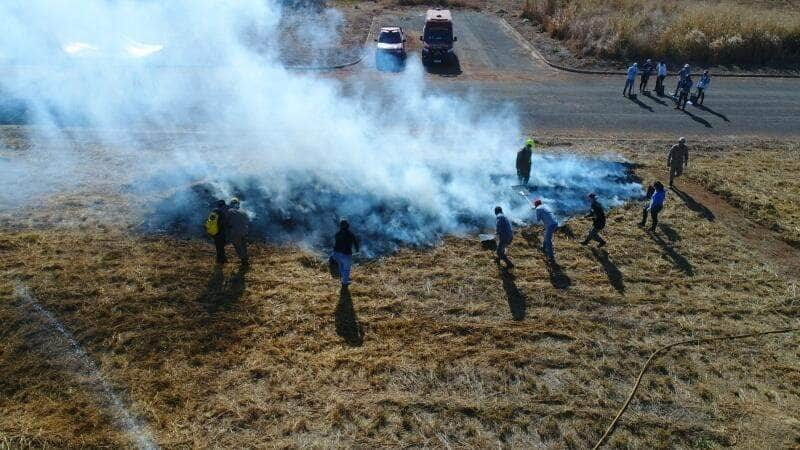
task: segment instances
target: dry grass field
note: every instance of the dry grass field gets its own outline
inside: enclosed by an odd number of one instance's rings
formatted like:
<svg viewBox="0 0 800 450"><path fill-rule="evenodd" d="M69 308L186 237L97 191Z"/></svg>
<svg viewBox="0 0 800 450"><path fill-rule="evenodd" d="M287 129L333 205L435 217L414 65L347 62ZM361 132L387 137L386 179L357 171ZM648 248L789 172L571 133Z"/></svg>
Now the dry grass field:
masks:
<svg viewBox="0 0 800 450"><path fill-rule="evenodd" d="M91 375L70 361L68 344L15 289L23 286L74 335L134 417L147 425L157 443L166 448L191 447L246 448L271 447L498 447L587 448L599 437L626 396L642 363L655 348L680 339L800 326L799 278L752 252L748 243L732 236L721 221L708 219L671 194L656 234L639 229L640 205L633 203L611 211L604 250L578 244L589 222L575 219L555 238L559 268L548 268L539 250L540 230L535 227L520 230L510 251L518 266L512 274L498 269L491 254L470 237L451 237L432 250L408 250L356 266L351 292L341 293L318 256L296 248L254 245L249 271L230 263L220 272L212 266L213 248L208 242L139 235L90 212L94 195L59 197L24 221L19 211L5 212L0 238L0 447L117 447L130 445L130 437L119 430ZM610 448L787 448L800 447L800 336L789 334L677 348L657 360L609 443ZM775 205L777 223L796 224L790 202L800 195L791 165L759 178L746 176L756 151L709 146L693 148L692 175L733 201L752 198L744 192L756 189ZM660 169L664 144L613 144L637 164L636 173L649 181ZM758 155L759 168L790 160L797 147L773 145ZM584 144L574 151L606 153L608 145ZM80 218L68 223L48 224L49 216ZM727 184L712 180L723 172L731 177ZM111 211L119 201L110 196L105 203ZM787 195L772 195L771 186L781 187Z"/></svg>
<svg viewBox="0 0 800 450"><path fill-rule="evenodd" d="M793 65L800 61L800 3L794 0L776 1L744 0L661 1L651 0L526 0L522 10L523 16L541 24L549 34L568 43L569 47L579 55L618 59L667 58L675 62L690 61L705 64L738 64L756 66L765 64L782 65Z"/></svg>

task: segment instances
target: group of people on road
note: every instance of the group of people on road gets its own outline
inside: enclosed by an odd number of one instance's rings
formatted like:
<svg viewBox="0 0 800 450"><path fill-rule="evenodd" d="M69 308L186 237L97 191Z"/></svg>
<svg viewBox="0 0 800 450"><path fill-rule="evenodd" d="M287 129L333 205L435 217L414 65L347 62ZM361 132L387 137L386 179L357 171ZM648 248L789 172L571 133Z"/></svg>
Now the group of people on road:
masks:
<svg viewBox="0 0 800 450"><path fill-rule="evenodd" d="M536 222L542 224L544 229L542 244L542 250L550 263L555 263L555 257L553 243L553 236L559 225L557 220L551 209L543 203L542 199L536 199L532 202L535 213ZM664 206L666 198L666 189L659 180L647 187L640 226L645 228L649 215L651 220L649 231L654 232L658 224L658 216ZM586 246L592 241L596 241L599 248L605 246L606 242L600 234L606 225L606 213L595 192L587 194L589 213L585 216L592 219L592 224L581 244ZM495 206L497 246L496 251L498 261L504 261L507 268L513 268L514 264L507 254L507 250L513 239L513 228L510 221L503 212L502 207ZM669 171L669 187L673 188L675 178L681 176L688 163L689 156L685 138L681 137L676 144L671 147L667 156L667 167ZM527 168L524 178L526 183L530 176L530 159L521 168ZM521 182L523 178L520 174L520 155L525 149L518 151L517 162L517 169Z"/></svg>
<svg viewBox="0 0 800 450"><path fill-rule="evenodd" d="M623 96L633 96L634 92L636 77L640 75L639 93L647 93L647 84L654 71L657 75L655 89L657 95L664 96L664 81L668 73L666 64L661 60L654 66L651 59L647 59L641 67L635 61L627 70L625 85L623 89ZM691 92L694 85L689 64L685 64L678 73L678 81L672 96L676 103L675 109L684 109L687 103L702 105L705 98L705 93L712 81L708 70L704 70L696 85L696 93L693 97Z"/></svg>

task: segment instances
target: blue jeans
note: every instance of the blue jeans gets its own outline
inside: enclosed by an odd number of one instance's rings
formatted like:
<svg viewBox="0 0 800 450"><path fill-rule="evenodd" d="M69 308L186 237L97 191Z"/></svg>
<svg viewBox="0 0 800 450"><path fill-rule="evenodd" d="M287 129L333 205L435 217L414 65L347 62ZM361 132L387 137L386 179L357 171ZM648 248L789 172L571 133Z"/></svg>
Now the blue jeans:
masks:
<svg viewBox="0 0 800 450"><path fill-rule="evenodd" d="M554 250L552 241L553 235L558 226L552 225L545 228L543 243L543 249L548 258L554 259Z"/></svg>
<svg viewBox="0 0 800 450"><path fill-rule="evenodd" d="M632 94L632 89L634 88L635 80L636 79L626 79L626 81L625 86L623 90L623 94L627 93L626 92L626 91L630 94Z"/></svg>
<svg viewBox="0 0 800 450"><path fill-rule="evenodd" d="M350 274L352 263L352 256L348 255L338 252L333 252L332 256L336 261L339 267L341 277L341 281L342 285L350 285Z"/></svg>

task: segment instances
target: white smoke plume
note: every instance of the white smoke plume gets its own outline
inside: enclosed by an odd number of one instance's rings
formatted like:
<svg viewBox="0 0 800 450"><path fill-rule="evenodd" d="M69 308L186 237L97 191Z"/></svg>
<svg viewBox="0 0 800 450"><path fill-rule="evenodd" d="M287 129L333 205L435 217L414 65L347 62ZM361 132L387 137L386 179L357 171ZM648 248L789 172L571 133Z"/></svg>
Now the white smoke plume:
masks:
<svg viewBox="0 0 800 450"><path fill-rule="evenodd" d="M355 232L362 235L369 256L407 245L430 245L447 233L468 233L493 224L493 207L499 203L515 218L529 218L528 205L508 188L516 182L513 158L523 139L512 105L499 105L492 110L476 109L471 97L426 92L423 69L413 54L401 74L390 75L392 81L359 89L359 73L346 83L329 76L286 70L280 61L279 48L287 45L279 29L283 7L268 0L210 1L6 0L0 4L0 94L0 116L22 116L43 144L14 159L0 159L4 179L0 187L0 204L10 205L23 193L41 193L99 179L118 180L120 193L158 198L158 192L171 192L142 217L143 230L199 234L211 200L238 194L254 220L254 236L276 242L297 242L318 247L328 244L339 216L348 216ZM623 164L582 158L535 156L531 184L541 187L536 195L552 201L560 214L571 214L585 207L584 194L595 190L609 207L640 193L640 185L623 180ZM76 127L107 147L107 158L89 159L66 143ZM307 45L322 41L319 36L309 36ZM326 34L338 24L318 27ZM324 15L337 22L342 18L328 12ZM169 137L146 139L142 133ZM314 27L306 27L302 33L313 34ZM381 93L369 91L381 85Z"/></svg>

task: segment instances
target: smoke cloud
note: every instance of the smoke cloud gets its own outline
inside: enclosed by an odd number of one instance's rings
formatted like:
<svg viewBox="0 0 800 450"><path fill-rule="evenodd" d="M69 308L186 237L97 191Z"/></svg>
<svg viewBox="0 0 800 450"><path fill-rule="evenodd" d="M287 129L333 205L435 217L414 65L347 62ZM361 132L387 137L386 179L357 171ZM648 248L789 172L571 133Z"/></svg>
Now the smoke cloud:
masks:
<svg viewBox="0 0 800 450"><path fill-rule="evenodd" d="M152 208L141 217L142 231L202 235L202 223L213 200L237 195L253 220L253 237L320 248L329 245L339 217L347 216L362 240L368 257L406 246L434 245L443 235L471 233L493 224L493 206L500 204L513 217L524 221L531 216L527 203L509 188L516 183L514 159L523 137L512 104L477 110L470 94L458 96L425 91L424 69L411 54L402 73L388 75L387 82L363 82L370 74L355 73L347 83L330 76L286 70L281 57L289 45L281 28L283 9L279 4L265 0L207 1L5 0L0 7L0 66L5 67L0 87L6 101L0 105L0 114L24 118L40 145L0 161L5 180L0 185L0 204L13 205L15 198L68 189L99 180L117 186L118 192L147 199ZM624 163L569 156L534 155L531 184L538 187L532 196L545 198L563 218L586 209L585 193L596 191L608 207L640 194L641 186L626 179ZM340 26L341 16L328 11L320 15L321 27L298 27L307 47L330 42L329 34ZM75 129L87 134L102 148L102 157L88 157L81 146L72 145Z"/></svg>

